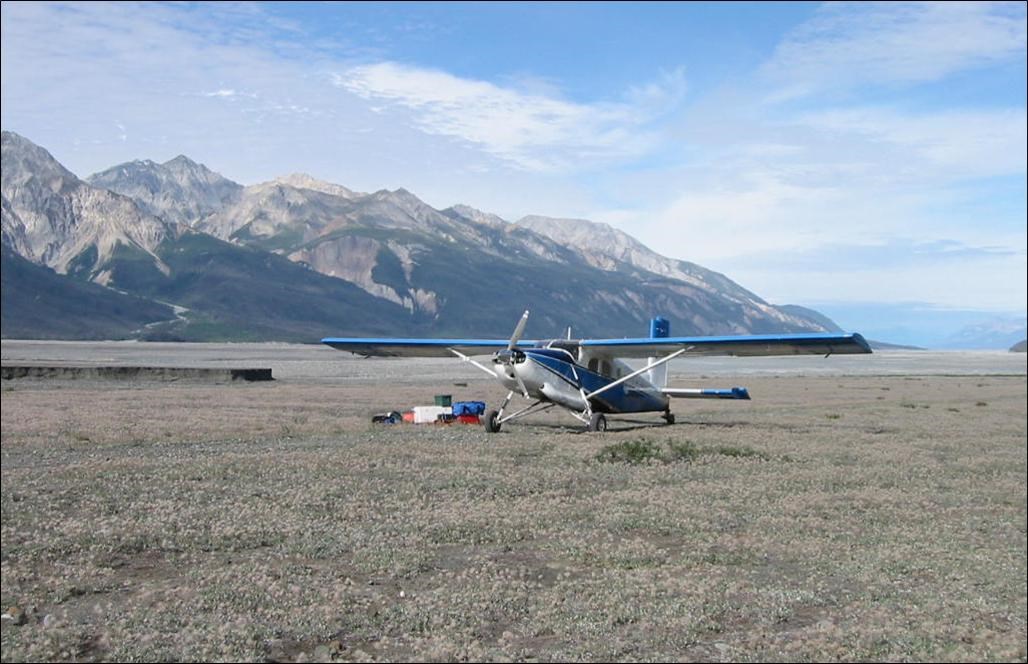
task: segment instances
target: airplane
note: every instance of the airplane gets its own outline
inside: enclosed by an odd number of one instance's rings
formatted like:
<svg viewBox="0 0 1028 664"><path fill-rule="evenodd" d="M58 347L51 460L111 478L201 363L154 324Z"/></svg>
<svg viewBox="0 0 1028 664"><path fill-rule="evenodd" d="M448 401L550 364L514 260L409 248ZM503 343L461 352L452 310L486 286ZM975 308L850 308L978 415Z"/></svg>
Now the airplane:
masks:
<svg viewBox="0 0 1028 664"><path fill-rule="evenodd" d="M670 409L670 398L709 398L750 399L747 389L738 387L725 389L667 388L667 363L676 358L691 356L757 356L811 354L825 355L871 353L871 348L860 334L817 333L691 337L671 337L668 320L658 317L651 320L650 337L614 339L572 339L569 328L567 339L521 340L529 315L526 309L509 339L343 338L325 338L320 341L333 348L364 356L407 357L455 357L476 367L500 381L509 392L498 409L486 412L483 423L488 433L500 432L501 425L556 406L563 408L586 425L587 431L606 431L607 415L658 412L669 425L676 421ZM533 402L529 406L508 414L507 409L515 394ZM635 370L620 358L649 358L647 365ZM472 356L492 354L491 367L476 360Z"/></svg>

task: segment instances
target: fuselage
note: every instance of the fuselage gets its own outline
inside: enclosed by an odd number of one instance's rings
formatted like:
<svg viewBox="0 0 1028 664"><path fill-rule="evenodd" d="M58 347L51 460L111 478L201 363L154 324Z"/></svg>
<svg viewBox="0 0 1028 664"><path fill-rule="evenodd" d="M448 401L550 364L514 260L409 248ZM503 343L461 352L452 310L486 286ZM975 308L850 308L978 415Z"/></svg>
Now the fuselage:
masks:
<svg viewBox="0 0 1028 664"><path fill-rule="evenodd" d="M578 363L574 355L565 349L552 348L528 348L498 353L494 359L493 369L501 383L508 389L538 400L552 402L571 410L607 413L628 413L662 411L668 410L668 397L641 375L632 378L600 393L586 401L585 395L601 389L633 371L628 365L616 360L590 361L588 367Z"/></svg>

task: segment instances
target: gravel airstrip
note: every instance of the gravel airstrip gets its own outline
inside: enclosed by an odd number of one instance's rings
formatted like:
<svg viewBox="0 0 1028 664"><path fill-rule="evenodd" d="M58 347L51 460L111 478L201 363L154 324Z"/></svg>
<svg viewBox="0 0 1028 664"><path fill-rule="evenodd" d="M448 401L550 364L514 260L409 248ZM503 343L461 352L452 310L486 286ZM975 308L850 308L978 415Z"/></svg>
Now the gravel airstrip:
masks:
<svg viewBox="0 0 1028 664"><path fill-rule="evenodd" d="M587 434L565 413L546 413L492 435L471 425L372 425L372 414L431 404L436 394L497 404L504 394L487 376L460 361L359 359L315 345L3 342L3 363L273 368L274 382L133 381L23 378L2 383L2 661L83 661L1026 661L1026 381L1024 353L882 353L860 357L706 358L672 365L675 386L749 387L753 401L675 401L677 424L666 427L656 415L611 419L611 432Z"/></svg>

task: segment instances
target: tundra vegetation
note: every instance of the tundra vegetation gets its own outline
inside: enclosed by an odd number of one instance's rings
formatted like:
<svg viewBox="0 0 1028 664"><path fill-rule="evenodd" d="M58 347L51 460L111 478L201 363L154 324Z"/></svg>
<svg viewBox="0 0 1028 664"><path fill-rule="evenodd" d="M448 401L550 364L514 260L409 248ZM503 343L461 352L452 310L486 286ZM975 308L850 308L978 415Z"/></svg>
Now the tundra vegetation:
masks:
<svg viewBox="0 0 1028 664"><path fill-rule="evenodd" d="M2 660L7 661L303 660L832 661L1025 661L1026 652L1026 379L1022 376L766 377L747 379L754 402L677 402L678 425L660 427L658 417L615 421L607 434L579 434L566 414L548 415L493 435L471 426L370 425L371 413L430 401L440 386L414 377L391 384L364 377L335 383L282 380L270 384L218 385L21 380L4 382L2 421ZM456 397L502 397L484 378L453 390Z"/></svg>

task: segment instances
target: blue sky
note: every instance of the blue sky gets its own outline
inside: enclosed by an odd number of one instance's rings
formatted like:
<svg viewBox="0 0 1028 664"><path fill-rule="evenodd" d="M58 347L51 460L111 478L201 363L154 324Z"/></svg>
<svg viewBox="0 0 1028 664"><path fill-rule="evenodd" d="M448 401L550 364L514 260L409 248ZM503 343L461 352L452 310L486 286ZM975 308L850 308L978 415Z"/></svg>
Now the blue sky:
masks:
<svg viewBox="0 0 1028 664"><path fill-rule="evenodd" d="M592 219L617 226L661 253L719 270L770 301L819 307L849 329L916 339L936 338L950 325L997 317L1024 319L1026 306L1026 23L1024 3L258 3L2 3L2 126L40 144L81 177L131 159L166 160L183 153L240 183L251 184L298 170L360 191L405 187L438 209L460 202L513 220L528 214ZM931 316L896 316L901 311L933 311Z"/></svg>

